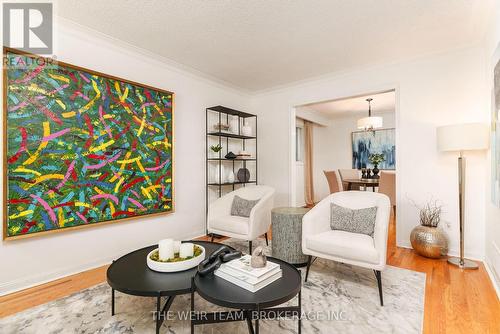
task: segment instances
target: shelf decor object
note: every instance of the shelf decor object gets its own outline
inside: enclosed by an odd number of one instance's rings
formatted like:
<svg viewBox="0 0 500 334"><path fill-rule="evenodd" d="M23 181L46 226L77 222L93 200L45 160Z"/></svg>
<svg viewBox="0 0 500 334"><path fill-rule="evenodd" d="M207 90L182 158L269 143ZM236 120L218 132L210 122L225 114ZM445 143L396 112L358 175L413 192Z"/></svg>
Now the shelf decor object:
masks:
<svg viewBox="0 0 500 334"><path fill-rule="evenodd" d="M248 182L250 179L250 171L246 168L240 168L237 173L237 177L240 182Z"/></svg>
<svg viewBox="0 0 500 334"><path fill-rule="evenodd" d="M20 238L120 221L146 215L170 213L174 211L173 180L173 93L87 69L4 47L4 61L9 66L4 67L4 186L4 239Z"/></svg>
<svg viewBox="0 0 500 334"><path fill-rule="evenodd" d="M208 214L211 189L215 190L217 198L222 197L223 191L231 191L248 184L257 184L257 116L252 114L218 105L217 106L206 108L206 209ZM213 130L216 124L229 124L229 132ZM214 145L222 147L215 157L210 147ZM245 177L240 179L238 170L246 170ZM250 180L250 173L247 164L251 164L252 176ZM238 151L238 155L234 153Z"/></svg>
<svg viewBox="0 0 500 334"><path fill-rule="evenodd" d="M450 151L459 152L458 163L458 177L459 195L458 193L459 215L460 245L460 258L450 257L448 262L463 269L478 269L477 263L470 260L464 259L464 235L465 231L464 227L465 213L465 191L466 163L463 151L480 150L487 150L489 146L489 130L487 124L477 123L467 123L465 124L460 124L437 127L437 137L438 149L443 152Z"/></svg>

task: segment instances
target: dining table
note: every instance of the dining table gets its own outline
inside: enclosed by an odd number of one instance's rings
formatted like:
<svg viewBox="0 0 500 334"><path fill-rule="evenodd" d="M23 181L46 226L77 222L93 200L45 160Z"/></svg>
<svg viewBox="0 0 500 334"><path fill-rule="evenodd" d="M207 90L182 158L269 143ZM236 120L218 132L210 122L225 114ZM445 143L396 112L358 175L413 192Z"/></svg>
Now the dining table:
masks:
<svg viewBox="0 0 500 334"><path fill-rule="evenodd" d="M371 187L374 192L375 188L379 186L379 180L378 178L374 179L361 178L359 179L343 179L342 181L347 184L347 190L352 190L353 186L356 185L361 189L362 186L365 191L366 191L368 187Z"/></svg>

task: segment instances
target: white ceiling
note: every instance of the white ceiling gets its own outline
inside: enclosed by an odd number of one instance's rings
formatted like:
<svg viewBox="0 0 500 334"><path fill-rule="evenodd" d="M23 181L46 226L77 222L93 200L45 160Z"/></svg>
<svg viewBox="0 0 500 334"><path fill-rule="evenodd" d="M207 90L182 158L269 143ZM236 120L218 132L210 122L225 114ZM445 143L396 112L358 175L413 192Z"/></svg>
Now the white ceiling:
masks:
<svg viewBox="0 0 500 334"><path fill-rule="evenodd" d="M371 103L372 109L372 115L375 115L385 113L395 112L395 92L393 91L350 98L312 104L300 107L303 110L318 112L324 117L329 118L334 118L343 117L351 115L368 115L368 105L367 98L374 98Z"/></svg>
<svg viewBox="0 0 500 334"><path fill-rule="evenodd" d="M57 3L58 15L167 58L249 91L257 91L341 70L403 59L470 45L483 39L493 0L250 0L64 0Z"/></svg>

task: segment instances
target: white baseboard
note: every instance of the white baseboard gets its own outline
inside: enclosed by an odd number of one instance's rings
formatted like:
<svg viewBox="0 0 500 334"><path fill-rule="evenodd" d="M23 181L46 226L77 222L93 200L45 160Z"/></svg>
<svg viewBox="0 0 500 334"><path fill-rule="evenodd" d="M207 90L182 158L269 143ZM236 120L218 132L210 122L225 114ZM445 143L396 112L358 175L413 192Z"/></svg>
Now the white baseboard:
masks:
<svg viewBox="0 0 500 334"><path fill-rule="evenodd" d="M466 255L465 253L465 258L473 260L478 261L484 262L484 257L480 254L471 253L467 253ZM410 249L413 249L409 240L397 240L396 244L398 248L399 247ZM454 249L450 249L448 252L448 256L457 257L459 256L459 251Z"/></svg>
<svg viewBox="0 0 500 334"><path fill-rule="evenodd" d="M124 254L117 254L114 256L109 256L89 263L73 266L69 266L65 268L51 272L41 273L6 282L0 285L0 296L6 295L12 293L29 288L46 283L62 278L99 267L111 263L112 260Z"/></svg>
<svg viewBox="0 0 500 334"><path fill-rule="evenodd" d="M500 299L500 279L496 274L495 270L490 266L488 258L486 258L484 262L484 265L491 281L494 288L496 292L498 299Z"/></svg>
<svg viewBox="0 0 500 334"><path fill-rule="evenodd" d="M100 267L111 263L113 260L119 258L127 252L119 252L119 253L104 257L88 263L70 266L57 270L49 272L35 274L30 276L26 276L18 279L6 282L0 284L0 296L6 295L12 293L43 284L62 278ZM200 236L200 232L197 232L192 235L182 238L184 240L190 240Z"/></svg>

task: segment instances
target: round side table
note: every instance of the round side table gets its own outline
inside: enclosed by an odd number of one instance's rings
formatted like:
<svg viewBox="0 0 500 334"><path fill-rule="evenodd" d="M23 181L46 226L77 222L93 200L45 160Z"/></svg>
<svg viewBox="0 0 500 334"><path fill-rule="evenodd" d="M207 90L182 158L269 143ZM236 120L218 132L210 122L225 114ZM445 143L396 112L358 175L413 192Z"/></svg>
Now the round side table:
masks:
<svg viewBox="0 0 500 334"><path fill-rule="evenodd" d="M282 277L255 292L251 292L215 275L201 276L197 273L192 280L191 305L191 334L193 334L197 325L239 321L247 321L249 334L259 334L259 320L264 319L294 318L298 320L298 333L301 334L301 314L302 310L301 295L302 278L299 270L290 264L278 259L268 257L268 261L279 264L282 271ZM216 305L234 310L210 312L195 310L195 301L194 294L195 290L205 300ZM285 303L295 297L297 295L298 303L294 305L277 306Z"/></svg>
<svg viewBox="0 0 500 334"><path fill-rule="evenodd" d="M302 218L309 210L308 208L290 207L281 207L272 209L272 256L280 259L298 267L302 267L307 265L307 256L303 254L301 245L302 239Z"/></svg>

